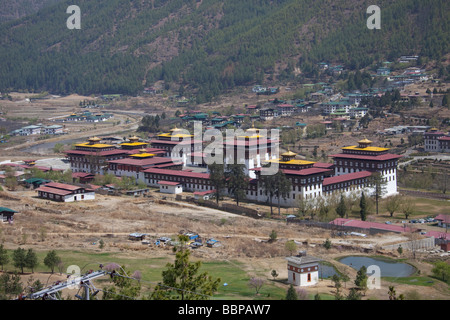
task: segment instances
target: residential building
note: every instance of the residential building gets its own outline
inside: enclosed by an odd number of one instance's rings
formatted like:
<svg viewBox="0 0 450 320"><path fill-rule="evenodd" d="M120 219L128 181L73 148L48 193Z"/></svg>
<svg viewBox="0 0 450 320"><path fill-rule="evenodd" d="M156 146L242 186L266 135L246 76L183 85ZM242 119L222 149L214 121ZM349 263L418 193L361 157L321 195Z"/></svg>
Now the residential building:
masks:
<svg viewBox="0 0 450 320"><path fill-rule="evenodd" d="M424 142L424 151L429 152L450 152L450 135L446 134L443 132L435 128L433 128L423 134Z"/></svg>
<svg viewBox="0 0 450 320"><path fill-rule="evenodd" d="M178 194L183 192L183 185L181 182L167 181L159 181L158 183L160 187L160 192L163 193L174 194Z"/></svg>
<svg viewBox="0 0 450 320"><path fill-rule="evenodd" d="M0 222L13 222L14 218L14 214L18 212L17 211L4 207L0 207Z"/></svg>
<svg viewBox="0 0 450 320"><path fill-rule="evenodd" d="M95 200L95 194L94 190L84 187L54 182L50 182L43 185L36 189L39 198L47 199L56 201L65 202L70 202L88 200Z"/></svg>
<svg viewBox="0 0 450 320"><path fill-rule="evenodd" d="M266 107L261 109L260 110L260 119L263 121L269 121L279 117L279 110L276 108L271 108L273 107L268 108Z"/></svg>

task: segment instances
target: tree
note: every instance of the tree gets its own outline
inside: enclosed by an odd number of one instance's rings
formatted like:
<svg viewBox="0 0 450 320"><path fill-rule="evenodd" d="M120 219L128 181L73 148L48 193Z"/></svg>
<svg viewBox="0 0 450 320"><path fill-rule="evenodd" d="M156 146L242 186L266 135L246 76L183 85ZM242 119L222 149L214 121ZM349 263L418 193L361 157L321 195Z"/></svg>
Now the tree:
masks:
<svg viewBox="0 0 450 320"><path fill-rule="evenodd" d="M374 190L373 194L375 198L376 204L376 214L378 215L379 211L378 209L379 199L383 197L383 196L386 192L386 187L387 183L385 179L380 172L373 172L370 178L370 182L374 188Z"/></svg>
<svg viewBox="0 0 450 320"><path fill-rule="evenodd" d="M289 254L292 255L296 252L298 248L297 245L294 240L290 240L285 243L285 246L286 252L287 250Z"/></svg>
<svg viewBox="0 0 450 320"><path fill-rule="evenodd" d="M249 287L255 289L256 293L257 295L264 284L266 282L263 279L255 277L251 277L248 283L248 285Z"/></svg>
<svg viewBox="0 0 450 320"><path fill-rule="evenodd" d="M3 244L0 244L0 264L2 267L2 272L3 270L4 265L5 265L9 262L9 258L7 250L4 248Z"/></svg>
<svg viewBox="0 0 450 320"><path fill-rule="evenodd" d="M364 192L362 192L360 200L360 212L361 220L364 221L366 220L367 216L367 203L365 197Z"/></svg>
<svg viewBox="0 0 450 320"><path fill-rule="evenodd" d="M387 198L386 203L386 209L390 214L391 217L393 217L394 213L399 210L399 209L401 206L401 196L397 195L395 195Z"/></svg>
<svg viewBox="0 0 450 320"><path fill-rule="evenodd" d="M432 272L435 277L439 278L448 283L450 279L450 266L447 262L443 261L439 261L435 263L434 264L434 268L433 266Z"/></svg>
<svg viewBox="0 0 450 320"><path fill-rule="evenodd" d="M220 195L221 191L225 186L226 185L225 181L224 166L223 164L218 164L214 163L210 165L209 164L208 168L210 172L210 179L211 183L215 190L216 203L218 204L219 202Z"/></svg>
<svg viewBox="0 0 450 320"><path fill-rule="evenodd" d="M274 193L277 197L278 201L278 213L280 216L280 204L281 198L286 199L287 195L290 193L291 189L291 182L286 176L283 171L279 170L273 177L274 177L274 185L275 189Z"/></svg>
<svg viewBox="0 0 450 320"><path fill-rule="evenodd" d="M26 254L25 249L18 247L17 249L13 251L13 259L14 267L22 269L21 270L22 275L24 273L23 269L27 266L26 261Z"/></svg>
<svg viewBox="0 0 450 320"><path fill-rule="evenodd" d="M410 198L405 198L407 199L403 199L401 206L401 210L405 216L405 220L406 219L410 218L408 217L413 214L415 210L415 206L414 204Z"/></svg>
<svg viewBox="0 0 450 320"><path fill-rule="evenodd" d="M344 218L347 212L347 208L344 196L341 193L340 201L337 207L336 208L336 214L342 218Z"/></svg>
<svg viewBox="0 0 450 320"><path fill-rule="evenodd" d="M58 265L61 260L61 259L57 254L55 250L51 250L51 251L47 253L46 257L44 259L44 264L51 269L51 273L54 273L54 268Z"/></svg>
<svg viewBox="0 0 450 320"><path fill-rule="evenodd" d="M271 274L275 281L275 278L279 275L275 269L274 268L271 272Z"/></svg>
<svg viewBox="0 0 450 320"><path fill-rule="evenodd" d="M269 242L273 242L276 241L277 237L277 232L274 230L272 230L269 236Z"/></svg>
<svg viewBox="0 0 450 320"><path fill-rule="evenodd" d="M388 290L389 300L397 300L395 288L394 286L389 286L389 292Z"/></svg>
<svg viewBox="0 0 450 320"><path fill-rule="evenodd" d="M201 265L201 261L193 262L193 263L189 261L190 255L190 250L181 246L176 249L175 263L168 263L166 266L167 269L162 272L163 281L156 286L151 296L152 299L159 300L208 300L218 288L220 282L220 278L214 279L206 272L199 273ZM178 238L182 241L181 237Z"/></svg>
<svg viewBox="0 0 450 320"><path fill-rule="evenodd" d="M348 300L361 300L361 295L355 288L351 288L347 297L345 298Z"/></svg>
<svg viewBox="0 0 450 320"><path fill-rule="evenodd" d="M328 250L330 249L332 245L330 240L327 238L324 243L323 246L326 247L324 248Z"/></svg>
<svg viewBox="0 0 450 320"><path fill-rule="evenodd" d="M15 273L11 275L8 273L3 273L0 277L0 300L8 300L18 295L22 292L23 292L23 286L21 282L20 276L16 273Z"/></svg>
<svg viewBox="0 0 450 320"><path fill-rule="evenodd" d="M298 300L298 296L296 291L292 284L291 284L287 291L286 295L285 300Z"/></svg>
<svg viewBox="0 0 450 320"><path fill-rule="evenodd" d="M338 290L342 287L341 280L340 276L338 274L334 274L331 279L331 280L334 284L334 287Z"/></svg>
<svg viewBox="0 0 450 320"><path fill-rule="evenodd" d="M111 281L113 282L113 286L105 288L105 292L102 298L104 300L131 300L135 299L139 296L141 289L140 278L135 276L134 274L131 276L127 276L130 272L126 270L125 266L120 266L114 263L105 267L108 271L112 272Z"/></svg>
<svg viewBox="0 0 450 320"><path fill-rule="evenodd" d="M34 271L34 268L39 264L38 261L37 255L34 251L32 248L28 249L25 259L26 267L30 268L33 274Z"/></svg>
<svg viewBox="0 0 450 320"><path fill-rule="evenodd" d="M275 194L275 192L274 175L261 175L259 180L262 188L267 195L269 204L270 204L271 216L273 215L273 198Z"/></svg>
<svg viewBox="0 0 450 320"><path fill-rule="evenodd" d="M241 164L228 164L227 167L227 171L225 175L227 183L228 188L231 195L232 194L236 201L236 204L239 205L239 201L245 198L249 180L248 176L245 173L245 165Z"/></svg>
<svg viewBox="0 0 450 320"><path fill-rule="evenodd" d="M364 292L368 289L367 285L368 278L367 273L367 268L364 266L363 266L357 271L357 275L354 284L359 287L358 288Z"/></svg>

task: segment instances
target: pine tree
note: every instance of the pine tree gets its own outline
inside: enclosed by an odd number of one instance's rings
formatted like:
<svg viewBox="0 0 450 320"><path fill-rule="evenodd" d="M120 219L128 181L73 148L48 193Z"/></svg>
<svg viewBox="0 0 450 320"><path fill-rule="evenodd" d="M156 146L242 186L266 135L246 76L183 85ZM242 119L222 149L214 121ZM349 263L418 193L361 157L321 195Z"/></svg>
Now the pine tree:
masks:
<svg viewBox="0 0 450 320"><path fill-rule="evenodd" d="M3 244L0 244L0 264L2 267L2 272L3 270L4 265L5 265L9 262L9 258L7 250L4 248Z"/></svg>
<svg viewBox="0 0 450 320"><path fill-rule="evenodd" d="M291 284L287 291L286 297L285 300L298 300L298 296L296 291L292 284Z"/></svg>
<svg viewBox="0 0 450 320"><path fill-rule="evenodd" d="M28 250L25 259L26 267L30 268L32 270L32 274L34 272L34 268L38 265L38 260L37 255L31 248L29 249Z"/></svg>
<svg viewBox="0 0 450 320"><path fill-rule="evenodd" d="M227 171L225 175L226 176L227 186L230 192L236 200L236 204L239 205L239 201L245 198L249 180L248 176L245 173L245 166L242 164L231 164L227 166Z"/></svg>
<svg viewBox="0 0 450 320"><path fill-rule="evenodd" d="M367 216L367 205L364 193L363 191L361 196L360 203L360 212L361 220L364 221L366 220Z"/></svg>
<svg viewBox="0 0 450 320"><path fill-rule="evenodd" d="M336 208L336 212L342 219L346 215L347 209L347 208L344 197L341 193L340 201L337 207Z"/></svg>
<svg viewBox="0 0 450 320"><path fill-rule="evenodd" d="M154 291L152 294L151 298L157 300L171 300L175 299L186 300L207 300L217 290L221 278L213 279L207 272L199 273L201 265L201 261L191 262L189 260L191 251L181 246L176 249L175 263L167 263L167 269L162 272L163 281L155 287ZM182 242L182 236L179 236L180 242Z"/></svg>
<svg viewBox="0 0 450 320"><path fill-rule="evenodd" d="M214 163L210 165L209 164L208 168L210 172L210 179L211 183L215 190L216 203L218 204L219 202L220 195L221 191L225 186L226 185L225 181L224 166L223 164L218 164Z"/></svg>
<svg viewBox="0 0 450 320"><path fill-rule="evenodd" d="M54 271L55 265L56 267L61 260L59 256L57 255L55 250L51 250L46 256L44 259L44 264L51 269L52 274Z"/></svg>
<svg viewBox="0 0 450 320"><path fill-rule="evenodd" d="M13 252L13 257L14 267L22 269L21 270L22 275L24 273L23 268L27 266L26 261L26 254L25 249L19 247L15 250Z"/></svg>

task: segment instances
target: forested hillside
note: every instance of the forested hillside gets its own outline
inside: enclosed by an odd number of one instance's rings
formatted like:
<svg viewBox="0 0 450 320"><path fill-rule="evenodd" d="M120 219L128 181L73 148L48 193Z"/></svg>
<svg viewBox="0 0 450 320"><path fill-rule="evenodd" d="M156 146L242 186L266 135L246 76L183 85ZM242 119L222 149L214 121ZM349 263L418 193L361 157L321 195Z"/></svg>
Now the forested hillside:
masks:
<svg viewBox="0 0 450 320"><path fill-rule="evenodd" d="M27 15L32 14L38 11L45 6L54 4L62 0L0 0L0 23L10 20L17 19Z"/></svg>
<svg viewBox="0 0 450 320"><path fill-rule="evenodd" d="M58 3L45 7L35 14L0 25L0 90L43 90L63 94L119 93L136 95L144 86L163 79L168 87L196 92L197 102L205 102L226 91L243 85L284 80L296 81L294 70L301 70L301 76L312 75L318 62L325 61L343 64L351 70L356 70L386 59L391 60L405 54L417 54L430 59L438 59L450 51L450 2L445 0L380 0L377 4L381 9L381 30L369 30L366 26L367 8L373 2L364 0L191 0L187 1L173 0L130 1L116 0L78 0L77 4L81 10L81 30L68 30L66 9L74 1L62 0Z"/></svg>

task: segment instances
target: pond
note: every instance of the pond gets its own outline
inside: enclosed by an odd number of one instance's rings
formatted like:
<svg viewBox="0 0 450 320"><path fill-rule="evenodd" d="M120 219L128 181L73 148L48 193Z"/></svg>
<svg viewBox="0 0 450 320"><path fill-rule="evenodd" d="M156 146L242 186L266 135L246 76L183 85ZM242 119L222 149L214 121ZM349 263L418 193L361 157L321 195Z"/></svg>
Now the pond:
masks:
<svg viewBox="0 0 450 320"><path fill-rule="evenodd" d="M319 264L320 268L319 269L319 276L321 279L325 279L330 278L335 274L337 274L336 269L332 266L328 264L320 263Z"/></svg>
<svg viewBox="0 0 450 320"><path fill-rule="evenodd" d="M338 261L351 267L358 271L362 266L368 267L372 265L377 265L380 269L381 277L406 277L410 276L416 272L416 268L409 264L389 260L380 258L367 257L359 256L349 256L339 259Z"/></svg>

